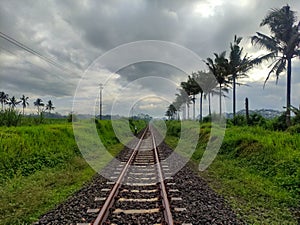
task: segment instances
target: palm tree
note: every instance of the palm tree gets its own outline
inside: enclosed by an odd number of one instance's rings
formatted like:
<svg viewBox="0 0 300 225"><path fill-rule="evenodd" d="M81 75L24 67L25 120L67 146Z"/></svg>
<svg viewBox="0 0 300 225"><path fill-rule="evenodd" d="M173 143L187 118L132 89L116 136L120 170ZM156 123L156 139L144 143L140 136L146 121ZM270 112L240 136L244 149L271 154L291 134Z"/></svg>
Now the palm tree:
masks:
<svg viewBox="0 0 300 225"><path fill-rule="evenodd" d="M179 120L180 120L179 111L180 113L180 108L182 105L182 103L177 101L178 100L176 97L176 99L172 104L176 110L176 119Z"/></svg>
<svg viewBox="0 0 300 225"><path fill-rule="evenodd" d="M25 96L25 95L22 95L21 99L20 97L21 101L23 110L23 117L24 115L24 110L28 105L29 107L28 99L30 98Z"/></svg>
<svg viewBox="0 0 300 225"><path fill-rule="evenodd" d="M181 82L180 86L183 88L179 90L180 92L180 94L186 104L187 108L187 119L189 119L189 108L190 110L189 106L191 99L191 94L189 84L188 82Z"/></svg>
<svg viewBox="0 0 300 225"><path fill-rule="evenodd" d="M6 102L7 103L9 95L8 97L8 94L4 93L6 92L1 91L0 94L1 109L2 110L3 110L3 106Z"/></svg>
<svg viewBox="0 0 300 225"><path fill-rule="evenodd" d="M37 108L38 114L41 114L40 106L41 107L45 106L44 105L43 101L41 100L43 99L37 98L35 102L34 103L34 104Z"/></svg>
<svg viewBox="0 0 300 225"><path fill-rule="evenodd" d="M212 74L214 74L215 77L218 83L219 89L219 112L221 118L222 112L222 102L221 100L223 95L223 91L228 91L227 87L228 87L229 82L228 79L229 63L227 59L226 58L226 53L225 51L219 54L214 53L215 57L215 58L213 61L211 58L207 58L207 60L205 62L209 69Z"/></svg>
<svg viewBox="0 0 300 225"><path fill-rule="evenodd" d="M50 100L49 100L46 106L46 110L48 110L50 115L52 109L53 111L55 108L53 105L52 101Z"/></svg>
<svg viewBox="0 0 300 225"><path fill-rule="evenodd" d="M179 89L179 95L177 92L176 97L176 102L180 104L180 106L185 105L183 106L188 108L182 112L187 112L187 119L189 119L189 104L191 103L191 99L188 93L183 89ZM183 118L184 119L185 119L184 115Z"/></svg>
<svg viewBox="0 0 300 225"><path fill-rule="evenodd" d="M172 116L172 114L169 108L168 108L165 114L165 116L169 117L168 118L168 120L170 120Z"/></svg>
<svg viewBox="0 0 300 225"><path fill-rule="evenodd" d="M203 92L200 86L195 79L196 79L197 76L196 73L192 73L192 76L188 76L188 81L190 90L190 94L192 95L191 101L192 99L193 105L193 120L195 120L195 109L196 95L197 95L202 92L203 94Z"/></svg>
<svg viewBox="0 0 300 225"><path fill-rule="evenodd" d="M192 73L192 76L194 80L197 84L199 89L198 94L200 94L199 101L199 121L202 121L203 113L203 93L204 95L203 87L205 84L203 83L204 79L203 81L203 76L207 76L204 74L207 72L203 71L199 71L196 73Z"/></svg>
<svg viewBox="0 0 300 225"><path fill-rule="evenodd" d="M272 59L273 61L270 67L272 67L265 81L265 85L271 74L276 74L276 81L278 81L279 76L282 72L287 70L286 112L286 123L289 127L291 123L290 119L291 93L291 80L292 62L292 58L300 56L300 35L299 31L300 23L296 24L296 16L294 11L290 10L289 4L279 9L274 9L265 16L260 25L261 26L267 25L270 29L271 34L270 36L257 32L251 39L252 44L256 45L269 51L269 53L265 55L260 57L258 62L262 62L263 60L267 60Z"/></svg>
<svg viewBox="0 0 300 225"><path fill-rule="evenodd" d="M182 89L179 90L181 96L186 104L187 108L187 119L190 119L190 108L191 100L193 103L192 99L191 94L192 96L191 86L190 88L190 84L187 80L187 82L181 82L180 85Z"/></svg>
<svg viewBox="0 0 300 225"><path fill-rule="evenodd" d="M237 37L235 34L234 38L234 42L230 44L230 48L231 52L230 53L229 69L228 73L232 76L229 77L232 82L233 96L233 115L235 118L236 112L236 89L237 79L243 78L247 77L247 76L246 72L252 68L254 63L255 63L255 60L251 60L246 53L242 58L243 49L239 45L242 40L242 37Z"/></svg>
<svg viewBox="0 0 300 225"><path fill-rule="evenodd" d="M169 121L170 119L174 119L174 117L176 114L177 110L175 106L173 105L175 104L170 104L167 110L165 115L168 116Z"/></svg>
<svg viewBox="0 0 300 225"><path fill-rule="evenodd" d="M215 93L214 89L216 88L218 84L217 81L212 73L210 71L202 74L200 79L201 79L202 86L201 87L203 91L204 97L205 99L208 98L208 108L209 116L211 116L211 95L215 94Z"/></svg>
<svg viewBox="0 0 300 225"><path fill-rule="evenodd" d="M13 97L8 99L7 103L11 109L14 109L20 102L21 104L21 101L17 101L17 100L14 95Z"/></svg>
<svg viewBox="0 0 300 225"><path fill-rule="evenodd" d="M190 98L190 99L193 104L193 120L195 120L195 106L196 96L200 91L201 88L200 87L197 83L194 78L195 74L196 73L192 73L192 76L188 76L188 80L185 82L181 82L181 86L186 93L187 93Z"/></svg>

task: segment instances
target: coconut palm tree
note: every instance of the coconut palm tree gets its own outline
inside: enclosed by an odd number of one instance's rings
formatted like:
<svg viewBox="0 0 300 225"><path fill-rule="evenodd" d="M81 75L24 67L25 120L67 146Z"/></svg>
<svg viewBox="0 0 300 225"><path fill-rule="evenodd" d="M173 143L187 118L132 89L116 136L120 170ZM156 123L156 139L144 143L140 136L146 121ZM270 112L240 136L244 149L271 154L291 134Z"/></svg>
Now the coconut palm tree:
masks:
<svg viewBox="0 0 300 225"><path fill-rule="evenodd" d="M236 113L236 91L237 79L239 79L247 77L247 71L251 69L256 62L256 59L252 60L246 53L243 57L243 48L240 47L240 42L242 41L242 37L237 37L235 34L234 38L234 42L230 44L229 69L228 74L230 74L230 80L232 81L233 97L233 114L235 117Z"/></svg>
<svg viewBox="0 0 300 225"><path fill-rule="evenodd" d="M201 88L200 88L199 84L195 81L194 76L195 78L195 72L194 74L193 72L191 77L189 74L188 79L186 82L181 82L181 86L186 92L190 97L190 99L193 104L193 115L192 117L194 121L195 119L195 110L196 96L200 91Z"/></svg>
<svg viewBox="0 0 300 225"><path fill-rule="evenodd" d="M221 100L223 95L223 91L228 91L229 82L228 78L229 64L228 59L226 59L226 53L225 51L219 54L215 53L214 52L215 58L216 59L207 58L207 60L205 62L209 69L212 74L214 74L215 77L218 84L219 94L218 92L219 98L219 113L221 118L222 112L222 102Z"/></svg>
<svg viewBox="0 0 300 225"><path fill-rule="evenodd" d="M37 108L38 113L40 116L41 112L41 108L39 108L44 106L43 100L42 102L42 99L38 98L37 98L35 102L34 103L34 104Z"/></svg>
<svg viewBox="0 0 300 225"><path fill-rule="evenodd" d="M197 73L193 73L192 76L194 80L197 84L199 88L199 90L198 94L200 95L199 98L199 121L202 121L203 115L203 97L204 95L203 86L206 84L202 81L204 81L203 76L207 76L206 72L204 71L198 71Z"/></svg>
<svg viewBox="0 0 300 225"><path fill-rule="evenodd" d="M174 117L176 114L177 110L173 104L170 104L167 110L165 115L168 116L169 121L170 119L174 119Z"/></svg>
<svg viewBox="0 0 300 225"><path fill-rule="evenodd" d="M193 120L195 120L195 111L196 95L198 95L200 92L200 99L201 97L201 92L203 96L203 92L199 84L197 83L196 78L197 77L196 73L192 73L192 75L190 76L188 76L188 81L190 89L190 92L192 96L191 101L192 99L193 105ZM200 102L202 101L202 99L201 98Z"/></svg>
<svg viewBox="0 0 300 225"><path fill-rule="evenodd" d="M186 103L187 109L187 119L189 119L190 105L191 102L193 102L192 99L192 93L191 89L190 84L187 80L186 82L181 82L180 86L181 86L182 89L178 90L180 91L181 98L182 97L184 102Z"/></svg>
<svg viewBox="0 0 300 225"><path fill-rule="evenodd" d="M286 98L286 123L289 127L291 123L290 119L291 93L292 60L295 57L300 56L300 31L299 33L300 21L297 25L295 11L291 10L289 4L279 9L272 9L261 22L260 26L268 26L270 30L271 35L269 36L258 32L250 38L253 45L257 45L261 48L264 48L270 52L260 57L258 62L271 59L273 60L272 64L270 65L271 69L266 78L265 85L271 75L274 74L276 75L276 81L278 81L279 76L282 72L287 71Z"/></svg>
<svg viewBox="0 0 300 225"><path fill-rule="evenodd" d="M21 104L21 101L17 101L17 100L14 95L13 97L9 98L7 102L7 103L11 109L14 109L20 102Z"/></svg>
<svg viewBox="0 0 300 225"><path fill-rule="evenodd" d="M165 114L166 117L167 115L168 119L169 120L170 120L172 116L172 114L169 108L169 106Z"/></svg>
<svg viewBox="0 0 300 225"><path fill-rule="evenodd" d="M49 100L46 106L46 110L48 110L50 115L52 109L53 111L55 108L53 105L52 101L50 100Z"/></svg>
<svg viewBox="0 0 300 225"><path fill-rule="evenodd" d="M24 110L28 105L29 107L29 105L28 101L29 97L27 97L24 95L22 95L21 99L20 97L21 101L23 110L23 116L24 114Z"/></svg>
<svg viewBox="0 0 300 225"><path fill-rule="evenodd" d="M209 71L210 72L206 72L202 74L201 75L201 87L203 91L203 95L204 99L208 98L208 113L210 117L211 115L211 96L215 94L216 94L215 90L214 90L218 85L217 81L213 74Z"/></svg>
<svg viewBox="0 0 300 225"><path fill-rule="evenodd" d="M178 100L176 97L176 99L172 104L176 110L176 115L175 116L177 120L180 120L180 116L179 115L180 109L182 105L182 103L177 101Z"/></svg>
<svg viewBox="0 0 300 225"><path fill-rule="evenodd" d="M9 95L2 91L0 93L1 110L3 110L4 103L5 104L6 104L8 100L9 96Z"/></svg>
<svg viewBox="0 0 300 225"><path fill-rule="evenodd" d="M183 89L179 89L179 93L176 94L176 99L175 101L182 106L183 104L185 108L186 106L186 110L182 111L184 112L187 112L187 118L188 120L189 118L189 106L191 102L191 99L188 93ZM186 119L184 116L183 115L183 119Z"/></svg>

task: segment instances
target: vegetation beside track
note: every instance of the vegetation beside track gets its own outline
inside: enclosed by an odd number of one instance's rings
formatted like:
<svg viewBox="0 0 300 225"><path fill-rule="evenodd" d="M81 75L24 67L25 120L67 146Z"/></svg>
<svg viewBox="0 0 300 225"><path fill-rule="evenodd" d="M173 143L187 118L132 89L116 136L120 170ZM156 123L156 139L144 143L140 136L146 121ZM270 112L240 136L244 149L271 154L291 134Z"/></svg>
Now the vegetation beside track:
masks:
<svg viewBox="0 0 300 225"><path fill-rule="evenodd" d="M296 127L288 129L292 132L273 131L257 126L228 126L226 132L222 146L218 155L214 161L207 170L203 172L199 172L199 175L205 178L213 189L225 197L239 216L249 224L298 224L299 220L300 178L300 134L295 131ZM191 163L196 169L205 149L209 136L211 128L210 123L206 123L201 126L198 145L191 159ZM180 134L180 122L176 121L170 121L167 123L168 129L166 141L170 146L175 147Z"/></svg>
<svg viewBox="0 0 300 225"><path fill-rule="evenodd" d="M51 124L30 125L14 127L0 127L0 224L30 224L38 219L39 216L51 209L81 188L84 183L88 182L95 173L82 157L80 152L76 144L73 134L72 124L59 120L56 124L51 119ZM97 128L103 144L109 149L110 154L115 155L124 147L115 136L112 128L111 121L96 121ZM145 121L130 121L131 130L136 126L140 131L145 125Z"/></svg>

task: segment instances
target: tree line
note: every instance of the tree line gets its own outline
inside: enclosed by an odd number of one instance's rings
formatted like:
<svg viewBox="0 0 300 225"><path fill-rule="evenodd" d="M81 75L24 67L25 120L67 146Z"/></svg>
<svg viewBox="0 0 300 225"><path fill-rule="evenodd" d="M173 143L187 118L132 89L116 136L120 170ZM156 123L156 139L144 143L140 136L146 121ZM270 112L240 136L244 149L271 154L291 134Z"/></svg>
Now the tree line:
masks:
<svg viewBox="0 0 300 225"><path fill-rule="evenodd" d="M233 115L236 116L236 85L243 85L237 81L248 76L247 73L254 67L266 61L270 62L269 66L270 70L265 80L264 87L271 75L276 75L276 84L280 74L285 71L287 76L286 93L286 108L285 106L286 125L290 127L291 121L291 111L294 107L291 104L291 87L292 65L292 59L296 57L300 57L300 23L297 19L295 11L291 10L289 4L279 9L272 9L265 17L260 24L260 26L267 26L270 30L270 35L268 35L258 32L250 38L253 46L256 46L267 51L264 55L254 58L243 53L243 49L240 45L242 38L235 35L233 40L230 44L230 51L227 58L226 51L219 53L215 53L213 58L208 57L204 62L208 70L194 72L188 76L187 81L181 82L179 91L173 103L169 105L165 115L170 119L179 118L179 111L182 109L187 115L187 119L189 119L190 106L192 103L193 109L192 119L195 119L195 108L196 96L199 95L199 103L200 121L202 121L202 111L203 99L208 99L208 113L211 117L211 96L215 95L219 96L219 115L222 116L222 106L221 99L228 93L230 88L232 89L232 107Z"/></svg>
<svg viewBox="0 0 300 225"><path fill-rule="evenodd" d="M21 104L22 106L22 114L24 115L25 107L26 109L29 105L29 101L28 103L29 97L22 95L19 99L14 96L10 97L9 98L9 94L6 93L2 91L1 90L0 95L1 111L4 111L6 104L11 110L15 110L16 107ZM37 106L37 112L39 116L43 111L48 111L49 113L50 114L52 110L56 109L55 108L52 101L50 100L49 100L46 105L41 98L37 98L33 103L36 108Z"/></svg>

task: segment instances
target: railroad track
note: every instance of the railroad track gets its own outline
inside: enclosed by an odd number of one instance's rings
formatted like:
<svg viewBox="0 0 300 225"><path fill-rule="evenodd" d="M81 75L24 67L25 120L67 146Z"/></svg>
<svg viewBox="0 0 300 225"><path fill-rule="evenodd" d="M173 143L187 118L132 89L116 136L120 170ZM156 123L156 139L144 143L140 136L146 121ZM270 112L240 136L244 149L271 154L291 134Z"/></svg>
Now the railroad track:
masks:
<svg viewBox="0 0 300 225"><path fill-rule="evenodd" d="M115 177L111 177L113 181L108 181L107 184L109 187L101 190L98 197L95 198L96 205L102 205L98 208L89 208L88 213L97 214L96 219L90 223L77 223L77 225L124 224L182 224L174 221L172 213L177 213L186 209L183 208L172 208L170 202L183 200L179 197L171 197L179 190L171 188L176 183L171 183L172 179L168 170L168 165L164 164L164 157L156 145L155 136L151 127L147 127L144 131L135 148L127 153L127 160L122 161L114 171Z"/></svg>

